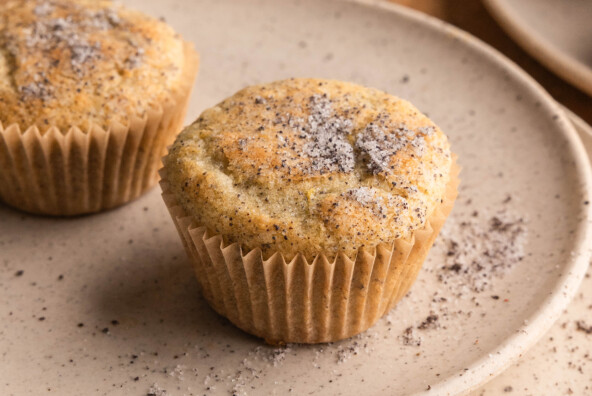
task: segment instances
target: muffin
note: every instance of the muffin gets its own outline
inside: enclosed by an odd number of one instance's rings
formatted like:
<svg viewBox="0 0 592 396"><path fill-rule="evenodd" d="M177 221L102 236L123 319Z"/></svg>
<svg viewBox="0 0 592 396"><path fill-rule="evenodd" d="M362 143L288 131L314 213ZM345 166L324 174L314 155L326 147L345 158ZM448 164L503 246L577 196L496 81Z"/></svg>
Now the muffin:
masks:
<svg viewBox="0 0 592 396"><path fill-rule="evenodd" d="M139 196L156 183L162 156L182 127L191 90L197 71L197 55L193 48L163 22L104 0L6 0L0 6L0 199L11 206L30 212L54 215L74 215L99 211L120 205Z"/></svg>
<svg viewBox="0 0 592 396"><path fill-rule="evenodd" d="M313 343L334 341L352 336L369 328L407 293L456 198L458 171L446 137L438 127L409 103L381 91L345 82L314 79L290 79L246 88L205 112L179 135L165 158L161 184L164 198L193 264L204 295L214 309L242 329L271 343Z"/></svg>

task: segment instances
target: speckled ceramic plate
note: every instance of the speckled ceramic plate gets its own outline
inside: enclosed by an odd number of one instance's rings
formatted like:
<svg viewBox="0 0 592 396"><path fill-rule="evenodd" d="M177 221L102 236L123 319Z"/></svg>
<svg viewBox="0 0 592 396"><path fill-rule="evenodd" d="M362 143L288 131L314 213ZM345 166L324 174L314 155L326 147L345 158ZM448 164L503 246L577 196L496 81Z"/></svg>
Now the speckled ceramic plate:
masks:
<svg viewBox="0 0 592 396"><path fill-rule="evenodd" d="M494 379L474 392L473 396L495 396L503 393L511 395L519 394L538 395L558 394L588 395L592 389L592 373L590 369L592 352L592 322L590 313L592 308L592 270L590 266L575 298L563 312L558 320L539 342L514 364ZM576 128L590 156L592 152L592 127L583 120L569 110L564 109L569 118ZM553 369L549 370L550 361Z"/></svg>
<svg viewBox="0 0 592 396"><path fill-rule="evenodd" d="M550 97L521 70L472 37L441 22L396 6L307 0L202 0L125 0L126 4L165 18L188 39L195 41L203 61L189 118L248 84L295 76L313 76L348 80L380 88L412 101L447 132L463 167L461 192L454 211L410 294L386 317L365 334L336 344L272 348L240 331L212 312L202 298L178 237L157 189L125 207L95 216L66 219L37 218L0 207L0 383L5 395L44 394L172 395L285 394L347 395L454 394L466 392L500 372L539 338L550 327L577 289L589 258L590 175L585 152L571 124Z"/></svg>
<svg viewBox="0 0 592 396"><path fill-rule="evenodd" d="M510 36L514 38L524 49L554 72L573 85L592 95L592 48L590 44L592 40L592 0L522 0L518 1L506 0L485 0L485 4L492 14Z"/></svg>

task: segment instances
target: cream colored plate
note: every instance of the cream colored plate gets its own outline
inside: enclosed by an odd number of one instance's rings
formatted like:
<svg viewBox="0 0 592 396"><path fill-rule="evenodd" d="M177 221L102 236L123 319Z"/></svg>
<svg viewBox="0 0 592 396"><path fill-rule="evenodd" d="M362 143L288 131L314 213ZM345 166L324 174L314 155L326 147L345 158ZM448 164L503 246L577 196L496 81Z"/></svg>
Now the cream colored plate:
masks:
<svg viewBox="0 0 592 396"><path fill-rule="evenodd" d="M0 207L0 382L4 394L95 394L124 395L167 394L171 395L284 394L342 395L453 394L468 391L500 372L537 340L549 328L576 291L588 261L590 205L584 205L590 196L591 176L585 153L572 126L552 99L522 71L483 44L452 27L405 9L384 5L373 6L329 1L225 0L125 0L128 4L166 19L187 38L194 41L203 58L190 117L248 84L294 76L314 76L349 80L387 90L415 103L448 133L463 169L461 193L449 224L475 220L487 229L491 217L504 210L509 217L525 219L524 259L500 276L492 276L484 292L472 292L448 271L442 273L447 254L442 237L409 295L373 329L354 339L329 345L274 349L241 332L212 312L202 299L179 240L157 190L126 206L100 215L70 219L54 219L29 216ZM414 342L421 338L421 345L405 345L403 333L412 326ZM439 320L426 321L432 310ZM444 274L447 285L437 279Z"/></svg>
<svg viewBox="0 0 592 396"><path fill-rule="evenodd" d="M491 13L511 37L515 39L523 48L554 72L573 85L592 95L592 0L484 0Z"/></svg>
<svg viewBox="0 0 592 396"><path fill-rule="evenodd" d="M493 380L474 392L472 396L495 396L501 393L539 395L551 394L556 395L564 394L583 395L589 394L592 390L592 338L588 333L592 327L591 309L592 293L592 268L589 268L576 296L553 326L540 341L513 365ZM588 153L592 155L592 127L576 115L568 110L564 109L578 132L587 149ZM551 363L552 370L548 369Z"/></svg>

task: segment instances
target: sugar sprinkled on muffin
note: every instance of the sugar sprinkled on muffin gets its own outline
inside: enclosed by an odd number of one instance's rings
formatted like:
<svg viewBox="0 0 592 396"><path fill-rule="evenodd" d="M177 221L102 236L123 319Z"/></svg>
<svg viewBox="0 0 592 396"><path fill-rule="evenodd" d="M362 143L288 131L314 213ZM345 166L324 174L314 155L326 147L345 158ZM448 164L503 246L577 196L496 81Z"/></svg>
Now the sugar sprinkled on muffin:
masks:
<svg viewBox="0 0 592 396"><path fill-rule="evenodd" d="M22 129L35 124L43 131L54 125L64 132L74 125L86 129L90 121L105 129L112 120L126 125L132 116L142 117L153 105L161 103L183 86L183 68L186 61L184 41L165 23L105 0L6 0L0 7L0 120L5 127L16 122Z"/></svg>
<svg viewBox="0 0 592 396"><path fill-rule="evenodd" d="M380 91L349 83L314 79L292 79L246 88L213 108L206 110L194 124L181 133L164 163L170 186L180 205L200 224L223 236L227 243L238 242L247 250L260 247L266 257L276 251L289 258L300 252L310 259L321 252L330 256L342 252L351 257L362 247L372 248L407 236L424 225L426 220L441 201L450 178L451 156L448 142L441 130L409 103Z"/></svg>

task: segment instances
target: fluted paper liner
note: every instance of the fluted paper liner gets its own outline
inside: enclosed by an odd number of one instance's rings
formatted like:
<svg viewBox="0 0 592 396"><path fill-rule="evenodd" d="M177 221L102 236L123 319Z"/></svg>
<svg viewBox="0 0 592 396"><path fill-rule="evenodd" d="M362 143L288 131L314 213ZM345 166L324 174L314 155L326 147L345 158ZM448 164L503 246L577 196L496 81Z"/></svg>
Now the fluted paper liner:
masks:
<svg viewBox="0 0 592 396"><path fill-rule="evenodd" d="M372 250L361 248L353 261L341 252L331 263L322 252L309 264L301 253L288 263L279 252L264 260L260 249L254 249L244 254L240 245L236 243L225 246L221 235L213 235L204 227L197 224L178 204L174 195L170 193L165 171L161 170L163 197L192 263L203 294L213 309L240 328L273 344L331 342L350 337L366 330L391 309L408 291L415 280L428 252L450 212L457 194L459 169L454 162L451 168L451 177L442 202L427 220L424 228L414 231L411 236L397 240L391 245L380 245Z"/></svg>
<svg viewBox="0 0 592 396"><path fill-rule="evenodd" d="M133 117L128 127L114 122L107 131L94 125L84 132L75 126L65 133L54 127L42 134L36 126L29 127L22 133L18 125L11 125L5 128L0 124L0 199L9 205L31 213L55 215L75 215L95 212L118 206L138 197L156 184L162 156L182 127L186 113L192 86L198 69L198 56L190 45L186 43L185 54L186 58L182 80L185 84L164 103L156 104L143 118Z"/></svg>

